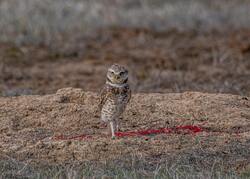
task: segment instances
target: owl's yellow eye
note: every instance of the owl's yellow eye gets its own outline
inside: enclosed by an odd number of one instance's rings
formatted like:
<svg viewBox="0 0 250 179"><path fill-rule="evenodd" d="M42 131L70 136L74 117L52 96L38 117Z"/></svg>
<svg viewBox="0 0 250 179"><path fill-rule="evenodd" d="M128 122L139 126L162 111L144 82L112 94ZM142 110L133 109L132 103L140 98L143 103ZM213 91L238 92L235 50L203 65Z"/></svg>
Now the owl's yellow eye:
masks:
<svg viewBox="0 0 250 179"><path fill-rule="evenodd" d="M120 72L119 75L121 76L125 74L125 72Z"/></svg>

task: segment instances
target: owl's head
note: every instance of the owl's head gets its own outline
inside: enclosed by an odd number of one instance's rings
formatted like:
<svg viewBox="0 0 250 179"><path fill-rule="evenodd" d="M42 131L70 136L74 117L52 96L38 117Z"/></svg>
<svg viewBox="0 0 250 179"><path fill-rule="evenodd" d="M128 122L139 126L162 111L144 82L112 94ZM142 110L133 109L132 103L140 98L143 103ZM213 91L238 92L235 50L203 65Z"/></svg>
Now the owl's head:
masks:
<svg viewBox="0 0 250 179"><path fill-rule="evenodd" d="M120 65L116 64L114 64L108 69L107 76L107 81L110 83L119 85L127 83L128 79L128 70L124 67Z"/></svg>

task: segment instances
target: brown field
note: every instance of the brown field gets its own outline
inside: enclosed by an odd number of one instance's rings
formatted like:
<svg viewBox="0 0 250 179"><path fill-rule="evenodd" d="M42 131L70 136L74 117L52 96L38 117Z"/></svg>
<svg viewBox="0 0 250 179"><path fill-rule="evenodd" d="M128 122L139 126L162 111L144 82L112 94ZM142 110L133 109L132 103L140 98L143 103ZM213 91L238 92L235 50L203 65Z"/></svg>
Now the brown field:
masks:
<svg viewBox="0 0 250 179"><path fill-rule="evenodd" d="M249 13L250 3L246 0L233 1L229 0L218 1L182 0L144 0L107 0L103 1L93 0L74 0L70 1L56 0L28 0L24 1L10 0L0 0L0 150L0 178L68 178L72 179L93 178L202 178L250 178L250 24ZM195 134L187 130L177 131L168 134L122 137L111 140L105 127L100 124L99 116L96 112L98 93L105 81L106 70L112 63L119 63L128 67L130 74L129 79L133 94L122 121L122 132L166 128L175 128L179 126L192 125L201 127L203 131ZM80 138L85 135L91 137Z"/></svg>
<svg viewBox="0 0 250 179"><path fill-rule="evenodd" d="M219 171L219 175L232 171L244 176L248 176L245 172L249 171L250 159L249 149L250 145L249 127L250 107L249 99L250 85L250 55L249 30L226 33L217 32L198 34L194 32L181 32L174 30L163 32L158 32L142 29L111 28L97 31L93 36L85 39L72 49L62 50L55 50L40 46L25 46L19 47L5 43L1 44L1 53L3 57L1 69L1 90L3 96L13 96L25 94L51 94L43 96L2 97L0 101L1 119L1 127L0 131L1 141L0 150L3 161L13 161L5 165L10 172L2 176L27 176L27 172L43 168L42 176L75 176L88 175L85 170L89 171L89 176L147 177L151 178L156 170L159 177L173 177L177 172L180 177L192 172L196 174L187 176L191 178L199 176L205 178ZM173 127L181 125L199 125L206 131L195 135L184 133L165 134L152 136L121 138L113 140L106 136L98 118L95 113L97 95L92 92L97 92L104 83L106 68L116 61L129 67L131 73L130 81L134 94L123 121L123 131L135 131L141 129L158 129L164 127ZM76 140L52 140L55 136L62 135L72 137L83 134L93 135L92 139ZM85 91L74 89L59 90L58 94L53 94L59 89L65 87L81 88ZM117 174L106 172L119 170ZM133 170L137 171L136 176L130 173ZM186 92L184 91L199 91L204 93ZM118 163L121 168L113 169ZM177 170L168 171L173 167ZM99 173L94 171L102 169ZM128 174L124 174L125 168Z"/></svg>
<svg viewBox="0 0 250 179"><path fill-rule="evenodd" d="M112 28L97 31L90 36L81 39L73 46L64 46L53 49L47 47L35 46L15 46L7 43L1 45L2 62L1 67L1 81L0 88L4 96L11 96L17 94L39 94L54 93L58 89L65 87L74 87L81 88L88 91L98 91L104 83L106 70L109 65L113 63L120 63L128 66L131 74L130 82L134 92L172 92L195 91L218 93L229 93L243 95L250 95L250 30L240 30L233 32L220 32L200 33L192 31L182 32L175 30L171 30L164 32L159 32L142 29Z"/></svg>

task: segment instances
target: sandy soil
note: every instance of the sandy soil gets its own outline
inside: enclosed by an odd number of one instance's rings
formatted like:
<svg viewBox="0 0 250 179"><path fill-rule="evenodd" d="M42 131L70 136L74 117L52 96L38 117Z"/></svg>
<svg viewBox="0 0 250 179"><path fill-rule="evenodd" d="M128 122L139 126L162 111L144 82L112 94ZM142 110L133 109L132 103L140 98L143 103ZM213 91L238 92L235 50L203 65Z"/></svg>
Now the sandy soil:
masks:
<svg viewBox="0 0 250 179"><path fill-rule="evenodd" d="M213 165L213 158L223 161L226 167L232 167L240 171L244 169L250 169L250 155L249 151L250 145L250 98L242 96L226 94L212 94L196 92L174 93L161 94L157 93L142 93L134 94L122 121L122 131L134 131L142 129L156 129L166 127L173 127L181 125L196 125L202 127L205 131L195 134L189 134L185 132L136 137L125 137L112 140L105 134L106 130L100 123L97 112L95 114L98 96L94 92L86 92L81 89L73 88L65 88L59 90L54 94L41 96L37 95L13 97L0 97L0 150L1 158L9 157L17 160L36 164L81 162L88 161L99 162L112 161L133 158L138 158L149 161L149 164L155 164L171 157L175 159L182 154L186 154L189 156L188 160L192 160L192 156L200 156L199 160L197 164L206 166ZM71 136L82 135L87 134L93 137L80 140L57 140L53 137L60 135Z"/></svg>

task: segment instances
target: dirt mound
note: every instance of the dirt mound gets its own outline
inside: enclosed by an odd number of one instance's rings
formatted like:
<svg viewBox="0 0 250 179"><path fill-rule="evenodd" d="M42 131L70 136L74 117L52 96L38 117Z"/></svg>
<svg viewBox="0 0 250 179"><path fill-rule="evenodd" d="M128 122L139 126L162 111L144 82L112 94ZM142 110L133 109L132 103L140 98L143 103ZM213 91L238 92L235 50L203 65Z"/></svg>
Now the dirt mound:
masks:
<svg viewBox="0 0 250 179"><path fill-rule="evenodd" d="M134 137L122 137L112 141L105 133L106 129L101 126L98 114L95 113L97 105L97 94L92 92L86 92L80 89L70 88L59 89L55 95L36 96L2 97L0 101L0 148L1 158L10 157L22 161L28 161L38 163L50 162L50 163L94 161L102 162L108 160L114 160L124 158L132 155L143 158L148 158L156 162L169 155L174 156L181 152L185 152L196 151L197 156L200 151L206 152L209 157L216 155L222 157L225 162L229 161L230 166L249 167L249 160L250 154L247 149L243 154L239 147L250 148L250 98L235 95L221 94L211 94L195 92L160 94L156 93L142 94L134 94L122 121L122 131L136 131L138 130L168 128L177 126L192 125L200 126L205 131L195 134L190 134L185 132ZM56 140L55 136L75 136L84 134L92 137L80 140Z"/></svg>

